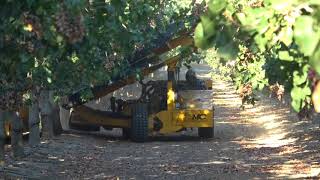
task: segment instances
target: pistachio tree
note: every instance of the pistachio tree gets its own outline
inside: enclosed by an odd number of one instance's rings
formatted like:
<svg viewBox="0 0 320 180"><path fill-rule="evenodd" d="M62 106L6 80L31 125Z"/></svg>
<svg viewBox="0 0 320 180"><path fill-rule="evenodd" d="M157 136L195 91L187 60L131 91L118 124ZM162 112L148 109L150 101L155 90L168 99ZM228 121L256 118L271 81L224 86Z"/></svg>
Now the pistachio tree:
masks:
<svg viewBox="0 0 320 180"><path fill-rule="evenodd" d="M182 29L190 29L195 21L193 14L195 1L187 0L182 1L134 0L123 1L113 0L108 1L96 0L85 1L85 0L42 1L28 0L24 1L14 0L2 0L0 8L0 95L1 99L0 108L12 117L0 119L2 124L5 119L10 119L15 132L21 134L21 129L18 112L23 106L30 105L29 122L31 144L37 144L39 140L39 115L41 119L43 138L50 138L54 135L52 119L55 105L53 99L58 101L60 97L78 92L81 99L88 99L92 95L91 87L107 84L134 72L138 71L139 67L131 68L133 64L142 57L150 53L152 49L164 43ZM21 142L11 142L18 145L13 147L21 148ZM3 127L0 125L0 134L3 134ZM12 136L13 140L21 140Z"/></svg>
<svg viewBox="0 0 320 180"><path fill-rule="evenodd" d="M195 31L195 41L197 46L204 49L211 47L216 47L221 58L229 60L236 59L234 80L241 92L245 102L254 103L254 95L256 91L268 86L278 94L283 93L283 89L290 93L292 99L291 104L294 110L298 112L305 112L304 109L309 109L313 107L319 112L319 104L320 85L319 81L320 69L319 57L320 53L320 2L317 0L285 0L281 1L275 0L211 0L208 4L208 11L201 16L201 23L199 23Z"/></svg>

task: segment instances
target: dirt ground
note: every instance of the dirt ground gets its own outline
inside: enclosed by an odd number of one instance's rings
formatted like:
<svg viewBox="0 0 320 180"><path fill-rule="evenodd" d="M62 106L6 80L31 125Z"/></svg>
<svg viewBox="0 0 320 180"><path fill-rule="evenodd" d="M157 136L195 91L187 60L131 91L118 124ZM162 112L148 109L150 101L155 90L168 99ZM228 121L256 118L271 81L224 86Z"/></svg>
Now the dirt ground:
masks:
<svg viewBox="0 0 320 180"><path fill-rule="evenodd" d="M150 142L142 143L135 143L121 139L120 130L104 131L97 133L85 133L74 131L68 131L51 142L43 142L36 148L27 147L26 151L28 155L21 159L13 159L10 154L10 146L6 146L6 166L0 170L0 179L141 179L269 179L320 179L320 132L318 121L299 121L290 109L275 100L263 95L254 107L248 105L245 110L240 110L241 102L232 85L226 81L216 80L213 85L215 110L215 138L208 140L198 139L196 129L170 136L153 137Z"/></svg>

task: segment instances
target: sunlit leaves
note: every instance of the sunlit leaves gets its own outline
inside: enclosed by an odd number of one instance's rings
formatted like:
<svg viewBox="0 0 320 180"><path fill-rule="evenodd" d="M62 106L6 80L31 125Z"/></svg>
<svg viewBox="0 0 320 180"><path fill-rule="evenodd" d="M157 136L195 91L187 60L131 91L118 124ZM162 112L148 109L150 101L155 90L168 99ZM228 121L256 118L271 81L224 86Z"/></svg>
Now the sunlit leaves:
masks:
<svg viewBox="0 0 320 180"><path fill-rule="evenodd" d="M295 41L298 45L300 48L301 52L305 54L306 56L310 56L313 54L314 50L320 39L320 35L319 31L315 31L314 28L314 20L312 17L308 16L300 16L296 21L294 27L294 35Z"/></svg>
<svg viewBox="0 0 320 180"><path fill-rule="evenodd" d="M285 44L286 46L290 46L293 41L293 31L291 27L284 27L284 29L283 27L278 35L279 40Z"/></svg>
<svg viewBox="0 0 320 180"><path fill-rule="evenodd" d="M291 90L292 106L293 107L295 111L299 112L301 108L303 108L310 99L311 93L312 93L308 82L308 73L310 66L308 65L304 65L300 71L301 72L295 71L293 73L293 89Z"/></svg>
<svg viewBox="0 0 320 180"><path fill-rule="evenodd" d="M244 10L236 14L237 17L239 21L245 30L250 31L254 30L255 31L261 34L267 31L269 24L268 19L272 17L273 16L273 12L263 8L254 8L246 7Z"/></svg>
<svg viewBox="0 0 320 180"><path fill-rule="evenodd" d="M72 55L71 55L70 59L73 63L77 63L75 62L79 61L79 58L76 53L72 53Z"/></svg>
<svg viewBox="0 0 320 180"><path fill-rule="evenodd" d="M145 50L147 54L156 45L163 44L153 41L159 39L165 42L183 28L184 23L192 20L193 16L184 16L193 7L190 6L191 0L187 1L166 1L160 2L156 0L132 1L115 0L109 1L94 1L76 0L54 1L36 1L32 0L22 1L13 0L7 1L0 6L0 42L1 74L5 74L10 78L16 78L18 73L20 78L23 82L27 74L34 83L47 88L58 91L63 94L70 93L89 86L104 84L110 80L111 76L116 80L131 73L128 61L136 50ZM74 19L80 19L85 27L85 35L82 40L74 43L68 43L62 34L58 32L57 24L69 25L64 30L65 34L74 35L74 25ZM41 26L42 37L36 40L32 35L35 31L36 26L31 23L23 23L21 15L27 13L37 18L38 22ZM114 59L115 65L111 70L106 70L105 66L106 56L106 52L109 54L117 54ZM68 15L65 19L59 18L53 18L61 11L66 11ZM35 51L26 52L28 43L34 45ZM211 26L205 26L206 31L210 31ZM182 7L178 6L182 3L186 4Z"/></svg>
<svg viewBox="0 0 320 180"><path fill-rule="evenodd" d="M219 56L220 57L227 60L235 59L237 57L238 51L237 43L234 42L230 40L223 40L221 44L221 42L216 44L217 51ZM223 37L223 35L220 35L220 37Z"/></svg>
<svg viewBox="0 0 320 180"><path fill-rule="evenodd" d="M254 38L255 42L258 47L261 52L262 50L262 52L266 50L266 45L269 41L270 40L266 37L261 35L256 35Z"/></svg>
<svg viewBox="0 0 320 180"><path fill-rule="evenodd" d="M291 94L293 100L292 105L295 110L298 111L307 104L309 104L311 95L310 84L307 78L307 73L311 65L320 76L320 30L319 26L320 20L320 12L319 1L315 0L304 1L300 0L264 0L262 4L257 5L248 1L229 0L226 5L216 5L221 1L212 1L211 3L215 3L215 9L210 7L210 3L208 13L217 14L212 19L217 22L216 25L215 41L212 45L216 47L220 55L230 53L230 49L237 49L229 46L233 42L245 42L245 44L253 53L261 53L268 57L269 61L264 62L263 67L268 69L268 76L264 77L259 77L254 76L259 70L252 67L251 64L259 67L258 61L251 61L241 65L237 65L239 72L234 79L238 85L242 83L250 82L255 87L257 87L255 80L260 79L268 80L270 75L273 80L282 80L288 90L292 89ZM229 27L238 28L236 33L220 32L230 24L233 24ZM218 12L224 11L223 6L227 7L222 17ZM230 59L231 57L224 56L225 58ZM231 35L232 39L226 37ZM237 57L241 56L241 52ZM280 67L272 67L280 65Z"/></svg>
<svg viewBox="0 0 320 180"><path fill-rule="evenodd" d="M205 49L206 47L206 43L204 37L205 37L204 32L203 25L200 23L199 23L196 28L195 30L194 37L195 41L195 45L200 48Z"/></svg>
<svg viewBox="0 0 320 180"><path fill-rule="evenodd" d="M209 11L213 16L217 15L226 7L227 3L227 1L225 0L211 0L208 4Z"/></svg>
<svg viewBox="0 0 320 180"><path fill-rule="evenodd" d="M208 16L201 16L201 23L203 27L204 36L207 38L209 38L209 37L214 35L215 31L215 22L211 20Z"/></svg>
<svg viewBox="0 0 320 180"><path fill-rule="evenodd" d="M213 20L212 20L207 16L201 16L201 23L198 24L195 30L195 34L194 37L195 41L195 45L200 48L204 49L208 47L209 47L210 42L209 41L211 37L215 35L215 28L216 28Z"/></svg>
<svg viewBox="0 0 320 180"><path fill-rule="evenodd" d="M254 91L257 90L261 90L267 85L267 81L265 75L265 71L263 68L264 63L265 65L265 60L261 54L252 54L252 52L246 47L242 45L239 46L239 51L238 56L236 60L237 61L233 76L235 76L234 80L237 87L239 88L245 84L250 84ZM251 94L252 97L248 99L247 98L243 99L249 103L254 103L254 94Z"/></svg>
<svg viewBox="0 0 320 180"><path fill-rule="evenodd" d="M310 67L309 65L305 65L301 70L300 72L296 71L293 72L293 84L296 86L300 85L306 82L307 80L309 67Z"/></svg>
<svg viewBox="0 0 320 180"><path fill-rule="evenodd" d="M292 102L291 104L294 110L298 112L305 106L306 102L305 103L306 97L311 95L311 91L309 87L307 86L302 86L304 87L295 86L291 91Z"/></svg>
<svg viewBox="0 0 320 180"><path fill-rule="evenodd" d="M320 5L320 1L318 0L309 0L309 3L312 5Z"/></svg>
<svg viewBox="0 0 320 180"><path fill-rule="evenodd" d="M277 11L285 13L291 9L293 4L297 2L297 0L280 0L282 1L276 0L265 0L265 3L271 5L272 8Z"/></svg>
<svg viewBox="0 0 320 180"><path fill-rule="evenodd" d="M294 57L290 56L289 52L287 51L279 51L278 54L279 54L279 58L280 60L289 61L293 61L294 59Z"/></svg>

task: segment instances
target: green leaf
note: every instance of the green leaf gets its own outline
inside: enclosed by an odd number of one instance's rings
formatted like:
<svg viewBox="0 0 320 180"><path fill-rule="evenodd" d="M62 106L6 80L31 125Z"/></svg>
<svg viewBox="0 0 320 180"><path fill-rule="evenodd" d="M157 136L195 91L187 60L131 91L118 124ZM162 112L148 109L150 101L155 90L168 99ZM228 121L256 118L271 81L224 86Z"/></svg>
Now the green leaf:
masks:
<svg viewBox="0 0 320 180"><path fill-rule="evenodd" d="M253 89L257 89L258 87L258 82L254 80L252 82L252 87Z"/></svg>
<svg viewBox="0 0 320 180"><path fill-rule="evenodd" d="M283 27L279 34L280 38L280 41L284 43L286 46L290 46L292 44L293 40L293 31L291 27L285 27L284 29Z"/></svg>
<svg viewBox="0 0 320 180"><path fill-rule="evenodd" d="M209 3L208 8L209 6L209 11L213 14L211 15L216 15L220 13L227 5L227 4L226 0L211 0Z"/></svg>
<svg viewBox="0 0 320 180"><path fill-rule="evenodd" d="M309 4L312 5L320 5L320 1L318 0L309 0Z"/></svg>
<svg viewBox="0 0 320 180"><path fill-rule="evenodd" d="M269 11L264 8L257 8L245 7L245 9L241 12L236 14L236 16L239 21L244 27L241 27L244 29L248 31L252 31L257 32L260 34L264 34L268 29L270 24L268 19L274 16L272 11Z"/></svg>
<svg viewBox="0 0 320 180"><path fill-rule="evenodd" d="M257 45L261 52L265 51L266 49L266 44L270 41L265 37L263 36L258 34L258 35L255 36L254 39Z"/></svg>
<svg viewBox="0 0 320 180"><path fill-rule="evenodd" d="M288 51L280 51L278 53L280 61L281 60L288 61L292 61L295 59L291 56L290 55Z"/></svg>
<svg viewBox="0 0 320 180"><path fill-rule="evenodd" d="M300 87L296 86L292 89L290 94L292 99L292 100L291 104L295 111L299 112L301 109L301 108L305 106L305 100L310 100L310 96L312 92L311 91L310 87L307 85L303 86L305 87Z"/></svg>
<svg viewBox="0 0 320 180"><path fill-rule="evenodd" d="M313 53L316 47L318 42L320 39L320 34L314 31L313 27L314 23L314 21L312 17L310 16L305 16L305 15L297 18L297 19L294 26L294 35L295 41L298 45L300 48L301 52L305 54L307 56L311 56Z"/></svg>
<svg viewBox="0 0 320 180"><path fill-rule="evenodd" d="M281 12L289 10L291 7L292 9L292 5L298 1L296 0L265 0L265 4L270 4L272 8L278 11L282 11Z"/></svg>
<svg viewBox="0 0 320 180"><path fill-rule="evenodd" d="M203 49L207 46L206 45L204 31L202 23L199 23L196 28L195 31L194 35L195 45L196 46Z"/></svg>
<svg viewBox="0 0 320 180"><path fill-rule="evenodd" d="M307 80L307 73L304 73L302 74L297 71L294 71L293 74L293 84L296 86L300 85L306 82Z"/></svg>
<svg viewBox="0 0 320 180"><path fill-rule="evenodd" d="M247 22L246 15L243 13L237 13L236 16L238 20L238 22L239 20L242 25L247 25L248 23Z"/></svg>
<svg viewBox="0 0 320 180"><path fill-rule="evenodd" d="M309 86L304 86L303 90L302 88L302 93L303 97L309 96L313 93L312 92Z"/></svg>
<svg viewBox="0 0 320 180"><path fill-rule="evenodd" d="M261 91L262 91L265 86L266 83L262 82L258 84L258 90Z"/></svg>
<svg viewBox="0 0 320 180"><path fill-rule="evenodd" d="M214 35L215 31L215 25L214 21L213 21L207 16L201 16L201 23L203 27L204 35L207 39L208 38Z"/></svg>
<svg viewBox="0 0 320 180"><path fill-rule="evenodd" d="M297 100L298 101L293 100L291 103L291 105L296 112L299 112L301 108L301 101Z"/></svg>
<svg viewBox="0 0 320 180"><path fill-rule="evenodd" d="M230 43L217 47L218 48L217 52L220 57L226 59L230 60L231 59L236 59L238 53L238 49L236 44L234 42L230 42Z"/></svg>

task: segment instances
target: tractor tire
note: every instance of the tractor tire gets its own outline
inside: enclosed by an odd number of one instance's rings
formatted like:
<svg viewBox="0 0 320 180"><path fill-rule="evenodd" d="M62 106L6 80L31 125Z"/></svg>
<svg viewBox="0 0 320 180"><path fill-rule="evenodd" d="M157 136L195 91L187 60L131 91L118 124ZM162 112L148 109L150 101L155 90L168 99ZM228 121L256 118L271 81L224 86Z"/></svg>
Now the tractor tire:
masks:
<svg viewBox="0 0 320 180"><path fill-rule="evenodd" d="M214 136L214 118L212 119L213 123L213 127L199 127L198 130L198 136L202 138L213 138ZM214 110L214 105L212 108L213 113L215 109Z"/></svg>
<svg viewBox="0 0 320 180"><path fill-rule="evenodd" d="M212 127L202 127L198 128L198 136L202 138L213 138L214 136L214 128Z"/></svg>
<svg viewBox="0 0 320 180"><path fill-rule="evenodd" d="M128 128L122 128L122 135L123 139L128 140L126 139L130 139L130 129Z"/></svg>
<svg viewBox="0 0 320 180"><path fill-rule="evenodd" d="M144 142L148 140L148 108L147 104L141 103L136 103L138 104L134 104L132 108L132 119L131 124L130 137L132 141L137 142Z"/></svg>

